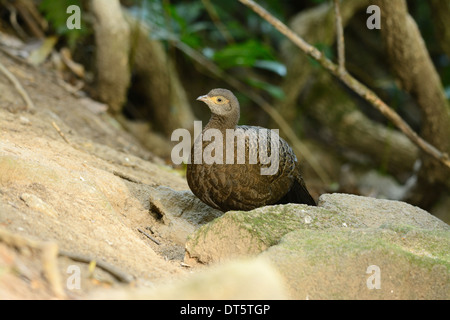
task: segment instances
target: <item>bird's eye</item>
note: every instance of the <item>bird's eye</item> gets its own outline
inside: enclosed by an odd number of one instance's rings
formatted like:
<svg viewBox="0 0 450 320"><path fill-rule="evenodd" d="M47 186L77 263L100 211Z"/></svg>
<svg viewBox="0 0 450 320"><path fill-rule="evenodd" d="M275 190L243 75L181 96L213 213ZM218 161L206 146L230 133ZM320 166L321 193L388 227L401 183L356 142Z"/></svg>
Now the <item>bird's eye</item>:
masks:
<svg viewBox="0 0 450 320"><path fill-rule="evenodd" d="M229 102L225 97L221 96L215 96L211 98L214 102L215 103L221 105L225 104Z"/></svg>

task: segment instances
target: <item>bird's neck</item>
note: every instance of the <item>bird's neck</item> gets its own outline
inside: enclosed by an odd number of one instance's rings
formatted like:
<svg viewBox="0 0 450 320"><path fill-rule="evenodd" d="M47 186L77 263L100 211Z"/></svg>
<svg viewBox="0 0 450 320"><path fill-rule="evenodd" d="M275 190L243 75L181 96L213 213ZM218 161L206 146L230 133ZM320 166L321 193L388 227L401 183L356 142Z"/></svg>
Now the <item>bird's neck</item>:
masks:
<svg viewBox="0 0 450 320"><path fill-rule="evenodd" d="M209 121L205 127L204 130L210 129L215 128L213 129L218 129L222 131L224 131L227 129L235 129L237 125L238 119L233 119L229 117L226 117L220 116L216 114L212 114L212 115Z"/></svg>

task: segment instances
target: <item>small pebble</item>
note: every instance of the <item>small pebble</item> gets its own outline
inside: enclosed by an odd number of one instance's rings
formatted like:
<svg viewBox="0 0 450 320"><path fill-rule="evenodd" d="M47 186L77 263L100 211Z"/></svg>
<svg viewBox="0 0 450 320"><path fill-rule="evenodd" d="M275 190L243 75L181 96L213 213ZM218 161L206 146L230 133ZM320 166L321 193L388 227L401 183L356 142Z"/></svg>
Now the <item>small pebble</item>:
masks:
<svg viewBox="0 0 450 320"><path fill-rule="evenodd" d="M20 122L20 124L25 125L29 125L31 123L29 119L23 116L20 116L19 120Z"/></svg>

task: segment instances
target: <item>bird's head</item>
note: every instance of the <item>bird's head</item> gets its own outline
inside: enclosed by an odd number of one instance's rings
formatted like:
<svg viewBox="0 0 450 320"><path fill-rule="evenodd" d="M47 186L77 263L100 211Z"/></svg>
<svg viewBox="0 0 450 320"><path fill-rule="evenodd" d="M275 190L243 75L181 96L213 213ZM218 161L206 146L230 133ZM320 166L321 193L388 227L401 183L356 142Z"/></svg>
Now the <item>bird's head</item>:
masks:
<svg viewBox="0 0 450 320"><path fill-rule="evenodd" d="M207 95L199 96L196 100L202 101L207 104L213 114L224 117L229 118L239 118L239 114L240 112L239 107L239 103L237 99L233 93L230 90L218 88L210 91Z"/></svg>

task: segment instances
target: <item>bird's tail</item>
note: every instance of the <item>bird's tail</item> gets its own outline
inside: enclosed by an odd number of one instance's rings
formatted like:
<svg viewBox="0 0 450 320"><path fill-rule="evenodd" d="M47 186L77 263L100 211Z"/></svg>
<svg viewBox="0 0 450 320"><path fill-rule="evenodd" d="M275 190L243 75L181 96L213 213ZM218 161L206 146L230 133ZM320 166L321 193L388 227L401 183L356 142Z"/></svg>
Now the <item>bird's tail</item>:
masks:
<svg viewBox="0 0 450 320"><path fill-rule="evenodd" d="M302 178L298 177L294 182L291 188L287 194L276 203L278 204L297 203L301 204L305 204L313 206L316 206L316 203L308 191L304 182Z"/></svg>

